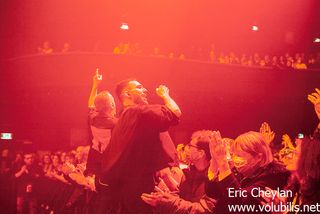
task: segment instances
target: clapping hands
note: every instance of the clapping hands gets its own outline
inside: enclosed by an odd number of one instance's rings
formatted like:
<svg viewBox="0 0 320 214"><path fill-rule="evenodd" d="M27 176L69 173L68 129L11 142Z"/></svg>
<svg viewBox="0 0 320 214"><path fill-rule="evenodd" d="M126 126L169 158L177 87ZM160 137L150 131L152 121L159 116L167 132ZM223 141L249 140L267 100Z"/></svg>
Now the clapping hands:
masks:
<svg viewBox="0 0 320 214"><path fill-rule="evenodd" d="M272 141L273 141L275 137L275 133L272 131L270 126L267 122L263 122L260 128L260 132L263 136L268 145L270 145Z"/></svg>

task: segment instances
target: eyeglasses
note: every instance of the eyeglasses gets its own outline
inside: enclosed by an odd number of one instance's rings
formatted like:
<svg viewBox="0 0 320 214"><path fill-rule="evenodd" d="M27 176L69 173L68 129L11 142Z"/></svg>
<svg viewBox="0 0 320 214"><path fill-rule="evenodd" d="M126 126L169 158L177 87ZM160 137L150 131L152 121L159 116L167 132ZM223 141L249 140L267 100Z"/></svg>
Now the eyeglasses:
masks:
<svg viewBox="0 0 320 214"><path fill-rule="evenodd" d="M197 149L201 149L195 145L193 145L190 143L188 144L187 145L187 146L192 147Z"/></svg>

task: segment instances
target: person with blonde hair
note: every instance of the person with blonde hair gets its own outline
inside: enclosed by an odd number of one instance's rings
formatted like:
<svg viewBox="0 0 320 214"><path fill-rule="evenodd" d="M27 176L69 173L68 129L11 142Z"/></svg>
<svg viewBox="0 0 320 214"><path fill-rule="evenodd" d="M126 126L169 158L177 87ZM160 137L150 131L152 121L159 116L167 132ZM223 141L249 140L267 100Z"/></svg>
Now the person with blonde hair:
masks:
<svg viewBox="0 0 320 214"><path fill-rule="evenodd" d="M92 142L89 154L87 166L86 174L100 174L101 163L102 155L105 150L109 144L112 130L117 122L116 113L116 108L114 99L110 92L106 90L102 91L98 93L98 87L102 80L102 75L98 73L98 69L93 78L93 83L90 95L88 102L89 112L89 124L92 136Z"/></svg>
<svg viewBox="0 0 320 214"><path fill-rule="evenodd" d="M265 167L273 161L273 157L271 149L264 139L262 135L257 132L251 131L238 136L235 140L231 146L230 151L233 155L232 159L235 166L239 168L240 172L245 175L250 175L250 173L260 167Z"/></svg>
<svg viewBox="0 0 320 214"><path fill-rule="evenodd" d="M286 184L290 173L283 165L274 161L270 148L261 133L252 131L242 134L236 138L234 142L231 142L230 149L230 155L225 143L224 144L219 131L213 132L212 140L210 143L211 160L210 169L216 175L212 182L209 182L207 189L208 196L218 200L218 204L216 205L217 213L229 213L228 207L231 205L260 205L261 201L263 200L259 193L267 187L274 189L282 190ZM235 168L230 167L230 161L227 156L231 156L231 161Z"/></svg>

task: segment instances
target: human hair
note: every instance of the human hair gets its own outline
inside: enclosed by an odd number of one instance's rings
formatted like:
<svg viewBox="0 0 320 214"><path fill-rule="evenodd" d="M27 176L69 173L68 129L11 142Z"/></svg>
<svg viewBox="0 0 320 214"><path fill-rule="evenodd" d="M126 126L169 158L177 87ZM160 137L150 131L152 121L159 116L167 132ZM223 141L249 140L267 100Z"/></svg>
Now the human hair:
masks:
<svg viewBox="0 0 320 214"><path fill-rule="evenodd" d="M121 81L116 84L116 89L115 91L117 96L120 101L123 101L122 95L124 90L125 90L131 81L136 81L136 79L132 78L128 78L130 79L126 79Z"/></svg>
<svg viewBox="0 0 320 214"><path fill-rule="evenodd" d="M273 161L273 157L271 149L264 139L264 137L258 132L251 131L246 133L242 134L236 138L234 142L230 145L230 148L231 152L237 151L241 151L249 154L253 157L259 158L260 159L257 164L257 167L263 167L267 165Z"/></svg>
<svg viewBox="0 0 320 214"><path fill-rule="evenodd" d="M208 130L200 130L193 133L191 139L193 143L197 146L197 148L204 151L207 159L210 160L211 160L211 156L209 144L211 140L212 135L212 131Z"/></svg>
<svg viewBox="0 0 320 214"><path fill-rule="evenodd" d="M108 111L106 110L110 109L112 104L111 105L112 100L111 100L113 97L109 91L105 90L106 91L102 91L97 94L94 100L94 103L96 111L101 112Z"/></svg>
<svg viewBox="0 0 320 214"><path fill-rule="evenodd" d="M301 149L300 154L298 158L297 168L297 172L300 178L305 179L307 179L306 178L315 180L319 182L320 180L320 167L319 169L320 163L320 140L316 139L304 138L301 142Z"/></svg>

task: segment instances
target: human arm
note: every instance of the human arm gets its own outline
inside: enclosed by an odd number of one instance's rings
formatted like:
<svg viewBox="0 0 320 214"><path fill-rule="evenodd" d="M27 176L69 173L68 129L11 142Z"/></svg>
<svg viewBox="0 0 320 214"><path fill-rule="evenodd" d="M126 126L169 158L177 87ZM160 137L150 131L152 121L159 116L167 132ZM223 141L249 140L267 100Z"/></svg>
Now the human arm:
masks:
<svg viewBox="0 0 320 214"><path fill-rule="evenodd" d="M288 148L294 150L295 150L295 148L289 135L288 134L284 134L282 137L282 142L281 144L285 147L283 148Z"/></svg>
<svg viewBox="0 0 320 214"><path fill-rule="evenodd" d="M150 194L143 193L140 198L146 203L156 208L161 213L189 213L193 214L208 213L213 213L217 201L205 195L198 201L200 202L193 202L185 200L179 197L178 195L170 193L162 192L153 192Z"/></svg>
<svg viewBox="0 0 320 214"><path fill-rule="evenodd" d="M26 165L23 165L19 171L15 173L15 178L19 178L21 176L26 173L27 174L28 174L28 170Z"/></svg>
<svg viewBox="0 0 320 214"><path fill-rule="evenodd" d="M316 88L314 93L308 95L308 99L314 106L315 112L319 120L319 122L315 131L314 132L314 136L320 136L320 90L317 88Z"/></svg>
<svg viewBox="0 0 320 214"><path fill-rule="evenodd" d="M222 180L231 174L231 169L228 162L228 157L230 156L226 143L222 140L221 135L219 131L213 131L211 140L209 144L210 152L212 159L211 159L209 168L211 172L217 175L218 175L218 181Z"/></svg>
<svg viewBox="0 0 320 214"><path fill-rule="evenodd" d="M94 100L97 94L98 88L98 87L102 80L102 74L101 76L98 72L98 68L96 72L96 73L93 78L93 82L89 98L88 102L88 106L89 108L93 106L94 106Z"/></svg>
<svg viewBox="0 0 320 214"><path fill-rule="evenodd" d="M160 85L156 90L157 95L161 98L162 98L165 104L169 110L170 110L179 118L181 115L182 114L180 109L176 102L170 97L169 91L168 87L164 86L165 85Z"/></svg>

